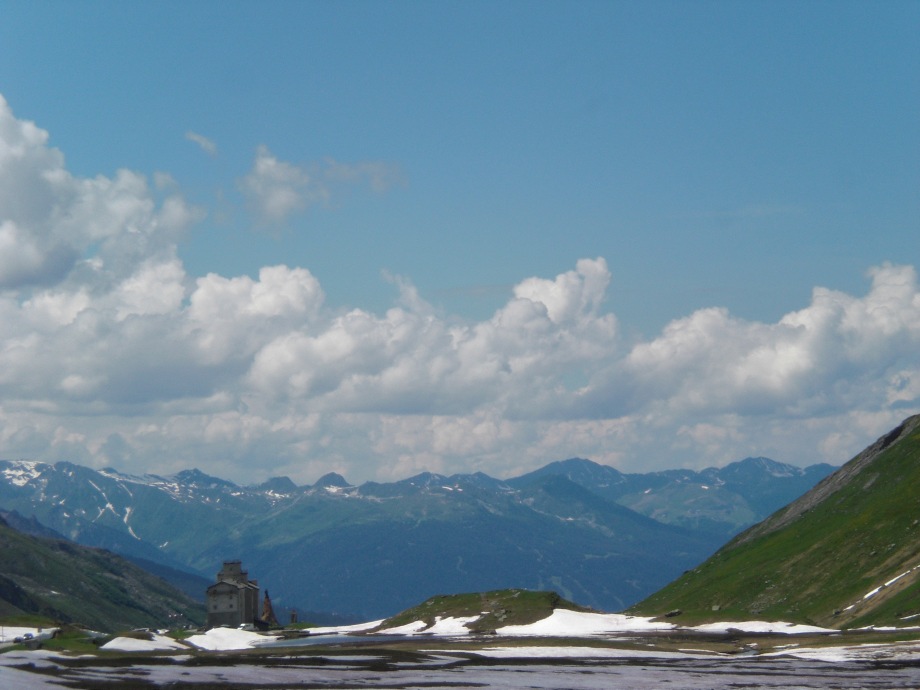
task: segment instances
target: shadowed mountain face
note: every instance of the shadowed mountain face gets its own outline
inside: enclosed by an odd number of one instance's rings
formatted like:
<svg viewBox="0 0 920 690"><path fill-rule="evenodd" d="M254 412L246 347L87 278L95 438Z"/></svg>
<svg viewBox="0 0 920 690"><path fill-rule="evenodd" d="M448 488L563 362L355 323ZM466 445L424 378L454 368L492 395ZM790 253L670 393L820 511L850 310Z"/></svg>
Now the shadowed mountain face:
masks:
<svg viewBox="0 0 920 690"><path fill-rule="evenodd" d="M920 618L920 485L920 416L910 417L797 500L741 534L698 567L635 607L636 613L659 614L680 608L686 618L733 619L761 618L811 622L832 627L856 627L868 625L908 625Z"/></svg>
<svg viewBox="0 0 920 690"><path fill-rule="evenodd" d="M0 569L0 615L34 614L48 617L60 622L76 622L98 630L115 631L141 626L171 626L203 623L204 607L183 594L161 579L148 573L117 555L98 549L80 546L64 540L28 535L12 528L0 519L0 551L2 558Z"/></svg>
<svg viewBox="0 0 920 690"><path fill-rule="evenodd" d="M297 486L287 478L274 478L256 487L242 487L191 469L170 477L126 475L111 469L98 471L68 463L0 462L0 508L15 510L80 543L106 547L142 563L166 566L162 574L178 584L176 569L212 577L224 559L241 558L259 582L270 589L279 612L288 607L375 617L389 615L436 594L511 588L552 589L580 604L615 611L638 601L705 558L740 526L763 517L759 491L775 494L773 510L801 493L822 467L803 470L762 459L743 461L718 470L625 475L587 460L575 459L553 464L531 474L504 482L480 473L448 477L427 473L394 483L353 486L339 475L327 475L312 486Z"/></svg>

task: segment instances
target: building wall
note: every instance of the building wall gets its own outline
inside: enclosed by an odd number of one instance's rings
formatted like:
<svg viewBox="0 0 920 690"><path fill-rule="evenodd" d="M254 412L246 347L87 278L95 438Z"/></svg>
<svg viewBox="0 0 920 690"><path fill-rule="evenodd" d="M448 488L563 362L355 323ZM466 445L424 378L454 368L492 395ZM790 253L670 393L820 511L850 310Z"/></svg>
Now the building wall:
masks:
<svg viewBox="0 0 920 690"><path fill-rule="evenodd" d="M259 604L259 590L257 586L248 586L241 591L240 603L241 609L241 623L253 623L260 617Z"/></svg>
<svg viewBox="0 0 920 690"><path fill-rule="evenodd" d="M231 627L238 627L241 623L250 621L244 621L243 617L246 613L241 589L237 585L226 583L219 583L208 589L207 604L207 627L218 627L224 625Z"/></svg>
<svg viewBox="0 0 920 690"><path fill-rule="evenodd" d="M248 580L248 572L241 570L238 560L224 563L224 567L218 574L218 582L208 587L206 599L207 613L207 626L210 628L223 626L236 627L244 623L252 623L259 618L259 588L257 582Z"/></svg>

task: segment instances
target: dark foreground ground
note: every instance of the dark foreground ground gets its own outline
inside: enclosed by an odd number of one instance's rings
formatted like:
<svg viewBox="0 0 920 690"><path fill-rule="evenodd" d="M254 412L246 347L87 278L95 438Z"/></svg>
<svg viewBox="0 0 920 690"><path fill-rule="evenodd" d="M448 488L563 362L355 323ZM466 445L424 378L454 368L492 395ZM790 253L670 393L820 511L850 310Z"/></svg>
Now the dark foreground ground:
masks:
<svg viewBox="0 0 920 690"><path fill-rule="evenodd" d="M788 638L741 641L720 639L672 640L663 647L653 639L583 640L495 640L490 644L434 638L381 646L372 642L305 649L278 649L273 651L160 654L126 653L73 656L43 651L13 651L0 656L0 690L67 688L94 690L148 690L155 687L177 690L435 689L496 687L525 690L658 689L782 688L795 689L920 688L920 643L877 644L861 642L847 651L841 643L810 648L811 638L792 642ZM785 655L781 651L794 645L805 658Z"/></svg>

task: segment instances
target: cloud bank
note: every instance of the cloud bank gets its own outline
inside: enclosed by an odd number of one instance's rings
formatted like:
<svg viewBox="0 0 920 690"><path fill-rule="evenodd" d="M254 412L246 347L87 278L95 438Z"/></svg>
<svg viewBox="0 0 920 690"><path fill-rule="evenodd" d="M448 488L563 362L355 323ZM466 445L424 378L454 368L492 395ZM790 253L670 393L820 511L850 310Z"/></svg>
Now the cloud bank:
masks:
<svg viewBox="0 0 920 690"><path fill-rule="evenodd" d="M247 484L281 473L308 483L330 470L355 480L400 478L424 469L448 473L480 470L503 477L572 455L587 457L630 471L721 464L755 453L798 464L843 460L920 406L920 289L914 267L888 264L869 269L870 286L863 296L815 287L810 303L771 324L741 319L720 308L702 309L671 323L651 341L627 342L604 303L613 279L604 258L587 258L555 277L524 277L493 316L477 323L441 314L404 278L394 279L398 294L385 314L328 306L318 279L306 267L266 266L255 277L187 274L177 251L183 235L203 217L170 184L165 192L131 170L89 179L72 176L44 130L17 118L0 98L0 455L118 467L125 471L166 473L193 466ZM391 184L387 166L338 164L331 161L314 173L279 160L263 147L240 187L264 217L275 222L326 198L335 183Z"/></svg>

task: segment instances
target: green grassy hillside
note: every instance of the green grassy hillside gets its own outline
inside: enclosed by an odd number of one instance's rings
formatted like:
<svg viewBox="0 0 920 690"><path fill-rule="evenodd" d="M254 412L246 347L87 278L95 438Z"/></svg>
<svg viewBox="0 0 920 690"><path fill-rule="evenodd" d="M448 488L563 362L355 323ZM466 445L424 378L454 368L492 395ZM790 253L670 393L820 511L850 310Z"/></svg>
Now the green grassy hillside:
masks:
<svg viewBox="0 0 920 690"><path fill-rule="evenodd" d="M35 537L16 531L0 519L0 616L14 616L24 614L40 615L61 623L78 623L101 631L114 631L137 627L165 627L204 622L204 607L172 587L163 580L148 573L110 552L81 546L62 540Z"/></svg>
<svg viewBox="0 0 920 690"><path fill-rule="evenodd" d="M466 625L472 632L493 632L496 628L512 625L526 625L546 618L556 609L586 611L590 610L563 599L557 593L549 591L532 591L517 589L506 589L487 592L435 596L422 603L384 621L378 628L385 629L422 621L431 626L440 618L479 617Z"/></svg>
<svg viewBox="0 0 920 690"><path fill-rule="evenodd" d="M907 625L920 619L920 416L916 415L879 440L795 502L735 538L703 564L629 610L633 613L654 616L681 609L680 621L763 619L799 621L840 628L870 625Z"/></svg>

